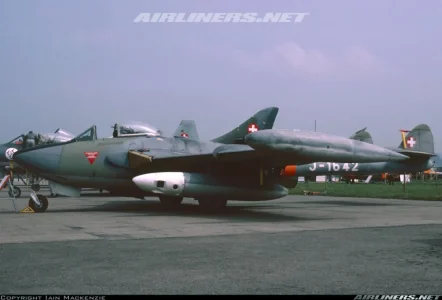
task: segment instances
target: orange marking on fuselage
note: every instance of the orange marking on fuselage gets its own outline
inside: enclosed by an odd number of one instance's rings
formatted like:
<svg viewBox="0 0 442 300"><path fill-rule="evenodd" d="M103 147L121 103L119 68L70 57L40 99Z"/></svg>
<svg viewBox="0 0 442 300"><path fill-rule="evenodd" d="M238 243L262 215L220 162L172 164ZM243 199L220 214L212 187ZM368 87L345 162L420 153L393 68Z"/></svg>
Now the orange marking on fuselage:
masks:
<svg viewBox="0 0 442 300"><path fill-rule="evenodd" d="M286 177L291 177L296 175L296 165L289 165L284 168L283 176Z"/></svg>

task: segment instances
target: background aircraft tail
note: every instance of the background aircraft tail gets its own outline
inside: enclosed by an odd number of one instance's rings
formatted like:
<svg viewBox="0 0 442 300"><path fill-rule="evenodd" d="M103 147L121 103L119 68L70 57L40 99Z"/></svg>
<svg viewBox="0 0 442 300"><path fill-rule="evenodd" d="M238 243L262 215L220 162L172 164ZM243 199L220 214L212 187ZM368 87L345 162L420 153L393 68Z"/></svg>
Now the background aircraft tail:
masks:
<svg viewBox="0 0 442 300"><path fill-rule="evenodd" d="M356 132L351 136L348 138L352 139L357 140L368 143L373 144L373 140L371 135L370 133L366 131L367 127L365 128L360 130Z"/></svg>
<svg viewBox="0 0 442 300"><path fill-rule="evenodd" d="M401 130L402 136L402 141L398 147L400 153L405 154L410 156L414 155L421 156L434 156L434 141L432 132L429 126L425 124L420 124L415 127L410 131Z"/></svg>
<svg viewBox="0 0 442 300"><path fill-rule="evenodd" d="M182 120L178 127L172 136L176 137L180 137L189 138L195 140L199 140L199 136L196 128L196 124L194 120Z"/></svg>
<svg viewBox="0 0 442 300"><path fill-rule="evenodd" d="M230 144L241 143L246 135L253 132L260 130L268 129L272 129L277 115L280 108L274 107L270 107L265 109L261 110L248 119L236 128L229 132L223 135L212 140L214 142L225 144Z"/></svg>

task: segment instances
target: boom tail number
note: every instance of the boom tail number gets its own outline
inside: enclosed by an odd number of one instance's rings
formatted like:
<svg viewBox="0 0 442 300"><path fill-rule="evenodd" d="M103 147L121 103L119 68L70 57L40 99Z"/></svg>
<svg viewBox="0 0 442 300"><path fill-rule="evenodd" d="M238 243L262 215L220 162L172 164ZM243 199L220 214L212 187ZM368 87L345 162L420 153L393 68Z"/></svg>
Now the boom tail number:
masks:
<svg viewBox="0 0 442 300"><path fill-rule="evenodd" d="M326 169L329 172L341 172L343 171L351 173L354 172L359 172L358 168L359 164L357 163L334 163L328 162L322 163L318 163L314 163L313 162L309 168L309 170L313 172Z"/></svg>
<svg viewBox="0 0 442 300"><path fill-rule="evenodd" d="M329 174L338 173L346 173L351 174L359 172L359 163L344 163L322 162L316 162L311 164L305 165L298 165L300 166L291 165L285 166L281 171L280 175L283 177L306 176L318 173L331 173Z"/></svg>

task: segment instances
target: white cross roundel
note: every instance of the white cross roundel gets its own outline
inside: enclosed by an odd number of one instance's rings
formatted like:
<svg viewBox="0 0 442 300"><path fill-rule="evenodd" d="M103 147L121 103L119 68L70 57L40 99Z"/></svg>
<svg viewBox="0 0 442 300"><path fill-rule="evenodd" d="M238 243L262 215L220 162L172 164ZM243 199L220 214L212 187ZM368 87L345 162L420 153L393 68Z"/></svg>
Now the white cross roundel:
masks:
<svg viewBox="0 0 442 300"><path fill-rule="evenodd" d="M248 128L248 132L251 133L258 131L259 129L256 124L250 124Z"/></svg>
<svg viewBox="0 0 442 300"><path fill-rule="evenodd" d="M182 137L188 138L189 137L187 133L183 132L181 134Z"/></svg>
<svg viewBox="0 0 442 300"><path fill-rule="evenodd" d="M410 148L413 148L416 142L414 138L412 137L411 137L407 140L407 144L408 144Z"/></svg>

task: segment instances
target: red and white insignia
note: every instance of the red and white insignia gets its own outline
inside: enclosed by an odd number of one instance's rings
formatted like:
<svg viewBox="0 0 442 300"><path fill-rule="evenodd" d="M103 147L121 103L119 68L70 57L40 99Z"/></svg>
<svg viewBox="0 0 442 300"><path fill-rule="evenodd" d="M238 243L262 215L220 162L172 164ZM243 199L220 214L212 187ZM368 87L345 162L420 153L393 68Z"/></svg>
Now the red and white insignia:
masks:
<svg viewBox="0 0 442 300"><path fill-rule="evenodd" d="M93 164L97 157L99 153L100 152L84 152L84 154L88 160L91 165Z"/></svg>
<svg viewBox="0 0 442 300"><path fill-rule="evenodd" d="M412 137L410 137L407 139L407 143L410 148L413 148L416 142L417 141L413 138L415 137L410 136Z"/></svg>
<svg viewBox="0 0 442 300"><path fill-rule="evenodd" d="M183 132L181 133L181 137L188 138L189 136L187 133Z"/></svg>
<svg viewBox="0 0 442 300"><path fill-rule="evenodd" d="M248 132L251 133L255 132L259 130L259 127L254 123L253 123L249 125L248 128Z"/></svg>

